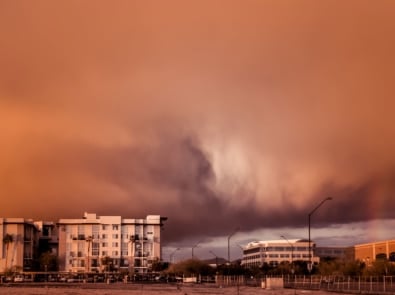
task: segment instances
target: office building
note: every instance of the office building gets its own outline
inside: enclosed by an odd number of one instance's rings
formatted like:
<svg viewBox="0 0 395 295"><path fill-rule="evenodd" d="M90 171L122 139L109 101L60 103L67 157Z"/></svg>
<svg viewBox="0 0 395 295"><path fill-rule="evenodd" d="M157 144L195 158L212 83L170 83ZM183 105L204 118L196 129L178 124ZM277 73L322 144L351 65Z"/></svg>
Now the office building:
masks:
<svg viewBox="0 0 395 295"><path fill-rule="evenodd" d="M314 250L314 255L320 257L320 258L331 259L345 259L346 247L316 247Z"/></svg>
<svg viewBox="0 0 395 295"><path fill-rule="evenodd" d="M309 261L309 240L299 239L295 239L291 240L282 240L260 241L249 242L243 249L243 256L241 265L245 267L261 267L265 264L276 266L282 262L286 261L290 263L293 261ZM311 252L312 256L312 263L319 263L319 257L313 255L315 246L313 242L310 242L312 248Z"/></svg>

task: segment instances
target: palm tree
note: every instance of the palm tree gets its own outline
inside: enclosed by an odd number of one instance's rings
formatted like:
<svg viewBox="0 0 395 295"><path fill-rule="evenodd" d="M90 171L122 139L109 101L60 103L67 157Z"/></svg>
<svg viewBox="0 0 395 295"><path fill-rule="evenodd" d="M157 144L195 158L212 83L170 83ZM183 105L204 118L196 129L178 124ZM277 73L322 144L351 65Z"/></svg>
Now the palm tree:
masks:
<svg viewBox="0 0 395 295"><path fill-rule="evenodd" d="M9 246L12 242L13 244L14 238L13 240L13 235L7 233L3 238L3 243L6 247L6 258L5 267L5 271L7 271L8 254Z"/></svg>

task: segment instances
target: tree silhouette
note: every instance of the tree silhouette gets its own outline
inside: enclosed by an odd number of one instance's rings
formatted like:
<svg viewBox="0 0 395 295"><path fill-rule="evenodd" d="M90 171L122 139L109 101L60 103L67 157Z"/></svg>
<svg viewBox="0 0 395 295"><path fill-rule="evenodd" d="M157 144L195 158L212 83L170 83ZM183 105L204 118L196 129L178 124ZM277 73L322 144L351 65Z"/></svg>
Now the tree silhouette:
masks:
<svg viewBox="0 0 395 295"><path fill-rule="evenodd" d="M105 266L105 270L108 271L112 271L112 264L113 260L109 256L105 256L101 258L101 264Z"/></svg>
<svg viewBox="0 0 395 295"><path fill-rule="evenodd" d="M49 252L42 253L39 258L40 268L40 270L45 271L43 270L53 271L57 271L58 269L58 260L57 255L54 254L48 251Z"/></svg>

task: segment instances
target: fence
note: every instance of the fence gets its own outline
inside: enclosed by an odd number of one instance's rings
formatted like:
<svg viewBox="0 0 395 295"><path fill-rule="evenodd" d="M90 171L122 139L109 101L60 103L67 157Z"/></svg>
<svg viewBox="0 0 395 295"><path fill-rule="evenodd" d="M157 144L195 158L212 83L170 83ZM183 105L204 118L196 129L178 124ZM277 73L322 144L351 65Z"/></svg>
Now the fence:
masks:
<svg viewBox="0 0 395 295"><path fill-rule="evenodd" d="M367 276L369 277L361 276L356 277L346 276L284 276L284 287L289 288L311 289L333 291L356 293L395 293L395 276Z"/></svg>

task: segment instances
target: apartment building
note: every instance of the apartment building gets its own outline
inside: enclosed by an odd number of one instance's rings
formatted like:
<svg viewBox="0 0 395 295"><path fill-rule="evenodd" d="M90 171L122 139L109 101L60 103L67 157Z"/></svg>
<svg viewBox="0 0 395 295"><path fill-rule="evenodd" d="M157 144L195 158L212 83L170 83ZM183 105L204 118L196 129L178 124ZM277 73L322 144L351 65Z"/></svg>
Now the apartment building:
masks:
<svg viewBox="0 0 395 295"><path fill-rule="evenodd" d="M0 218L0 237L2 240L2 244L0 248L0 272L3 272L7 270L18 271L28 271L34 269L34 262L38 255L37 249L38 239L38 228L31 219L17 218Z"/></svg>
<svg viewBox="0 0 395 295"><path fill-rule="evenodd" d="M243 256L241 265L245 267L262 267L265 263L274 266L286 261L291 263L293 261L309 261L309 241L304 239L294 239L290 240L281 240L259 241L249 242L243 249ZM314 263L319 263L319 258L313 254L315 245L313 242L310 242L311 247L312 261Z"/></svg>
<svg viewBox="0 0 395 295"><path fill-rule="evenodd" d="M59 270L63 271L80 272L92 272L123 271L131 273L144 273L149 271L154 261L161 260L161 245L160 240L162 223L168 218L157 215L149 215L144 219L127 219L120 216L98 216L94 213L85 213L82 219L60 219L58 223L59 247Z"/></svg>

